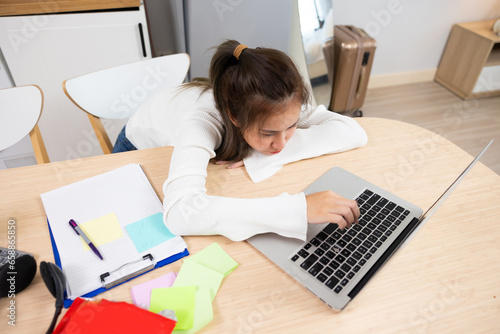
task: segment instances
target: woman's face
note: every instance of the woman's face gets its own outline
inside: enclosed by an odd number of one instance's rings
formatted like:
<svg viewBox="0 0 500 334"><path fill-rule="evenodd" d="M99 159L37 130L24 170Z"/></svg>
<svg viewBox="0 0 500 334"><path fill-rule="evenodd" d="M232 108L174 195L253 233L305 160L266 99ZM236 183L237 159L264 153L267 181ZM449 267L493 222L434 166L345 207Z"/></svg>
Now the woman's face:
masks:
<svg viewBox="0 0 500 334"><path fill-rule="evenodd" d="M283 113L278 114L271 116L263 122L262 127L255 126L248 129L242 134L246 142L255 150L265 155L272 155L280 153L294 133L295 132L301 111L301 105L296 103L289 103L284 109Z"/></svg>

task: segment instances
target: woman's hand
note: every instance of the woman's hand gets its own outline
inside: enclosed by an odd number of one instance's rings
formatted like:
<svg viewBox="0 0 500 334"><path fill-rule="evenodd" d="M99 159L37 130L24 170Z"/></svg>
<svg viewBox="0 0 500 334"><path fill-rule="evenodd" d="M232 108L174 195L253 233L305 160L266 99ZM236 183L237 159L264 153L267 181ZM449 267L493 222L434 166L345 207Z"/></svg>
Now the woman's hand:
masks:
<svg viewBox="0 0 500 334"><path fill-rule="evenodd" d="M219 165L229 165L225 168L233 169L234 168L238 168L244 166L244 162L242 159L241 161L235 162L234 163L230 161L217 161L216 164Z"/></svg>
<svg viewBox="0 0 500 334"><path fill-rule="evenodd" d="M327 223L334 223L338 225L340 229L351 226L351 224L357 223L360 215L360 212L356 201L347 199L331 191L324 191L311 194L306 196L307 208L307 214L308 222L312 224Z"/></svg>

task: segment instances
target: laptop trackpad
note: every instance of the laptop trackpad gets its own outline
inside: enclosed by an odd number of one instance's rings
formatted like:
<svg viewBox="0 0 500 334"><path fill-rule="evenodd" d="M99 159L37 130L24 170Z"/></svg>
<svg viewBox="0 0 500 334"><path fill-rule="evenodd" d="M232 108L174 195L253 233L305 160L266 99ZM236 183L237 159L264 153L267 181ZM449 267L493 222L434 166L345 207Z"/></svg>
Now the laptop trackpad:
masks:
<svg viewBox="0 0 500 334"><path fill-rule="evenodd" d="M250 244L282 268L289 267L291 263L289 260L290 256L300 247L304 244L304 241L294 238L287 238L274 233L264 233L252 237L247 240ZM317 234L326 224L310 225L309 223L306 240Z"/></svg>

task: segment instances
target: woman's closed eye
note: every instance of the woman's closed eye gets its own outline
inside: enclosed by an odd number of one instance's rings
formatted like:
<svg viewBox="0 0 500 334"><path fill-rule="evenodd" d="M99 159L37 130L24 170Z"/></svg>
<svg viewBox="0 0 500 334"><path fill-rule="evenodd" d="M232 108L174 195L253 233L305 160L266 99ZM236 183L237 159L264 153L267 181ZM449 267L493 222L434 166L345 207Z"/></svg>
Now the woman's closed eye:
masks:
<svg viewBox="0 0 500 334"><path fill-rule="evenodd" d="M281 131L261 131L260 134L261 135L265 137L271 137L275 135ZM298 121L285 130L286 131L296 128L297 126Z"/></svg>

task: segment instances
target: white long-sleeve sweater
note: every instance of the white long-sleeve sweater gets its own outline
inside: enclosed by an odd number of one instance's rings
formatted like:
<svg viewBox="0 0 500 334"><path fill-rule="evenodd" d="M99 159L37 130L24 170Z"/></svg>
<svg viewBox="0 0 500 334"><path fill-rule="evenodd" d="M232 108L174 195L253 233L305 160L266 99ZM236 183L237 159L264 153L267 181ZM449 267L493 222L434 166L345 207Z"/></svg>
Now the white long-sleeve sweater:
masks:
<svg viewBox="0 0 500 334"><path fill-rule="evenodd" d="M202 92L199 88L179 89L165 91L155 96L131 117L126 126L126 137L139 149L170 145L174 147L170 165L169 175L163 187L164 196L164 221L172 233L179 235L209 235L220 234L236 241L243 240L258 233L273 232L288 237L305 239L307 226L307 207L304 193L291 194L284 193L276 197L253 199L239 199L207 195L205 185L209 160L215 156L214 150L220 145L224 129L221 117L215 106L212 91ZM302 113L295 133L281 152L272 156L266 156L254 150L244 160L245 168L254 182L258 182L271 176L287 163L317 156L349 150L366 144L367 138L365 131L352 119L329 111L323 106L313 108L309 106Z"/></svg>

